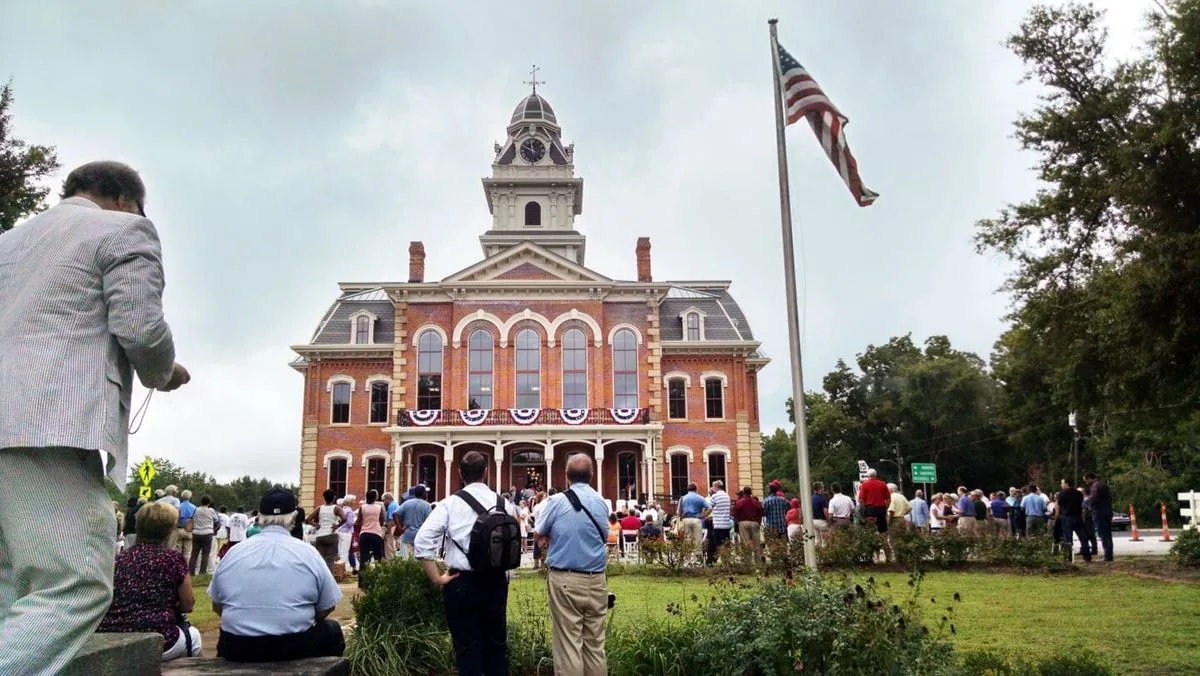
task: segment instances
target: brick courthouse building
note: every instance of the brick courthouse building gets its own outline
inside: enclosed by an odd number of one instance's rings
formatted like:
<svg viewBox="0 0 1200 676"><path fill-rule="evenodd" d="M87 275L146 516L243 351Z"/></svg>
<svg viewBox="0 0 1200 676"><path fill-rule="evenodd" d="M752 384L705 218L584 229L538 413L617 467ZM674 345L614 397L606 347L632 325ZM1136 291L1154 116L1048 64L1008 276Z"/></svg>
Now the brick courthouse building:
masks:
<svg viewBox="0 0 1200 676"><path fill-rule="evenodd" d="M574 228L583 207L583 180L574 174L574 145L564 145L554 110L535 90L514 109L504 144L496 144L491 176L482 182L493 226L479 238L484 259L442 279L426 279L424 244L412 242L407 282L343 283L308 344L292 346L299 357L290 365L304 376L301 491L310 504L324 488L362 496L368 488L399 493L420 481L440 500L460 487L456 462L473 449L490 457L490 483L499 488L564 486L566 458L582 452L596 459L595 485L608 500L665 500L682 494L690 481L702 485L720 477L730 486L762 486L757 373L767 362L726 281L653 281L649 239L636 240L636 281L615 280L585 266L585 237Z"/></svg>

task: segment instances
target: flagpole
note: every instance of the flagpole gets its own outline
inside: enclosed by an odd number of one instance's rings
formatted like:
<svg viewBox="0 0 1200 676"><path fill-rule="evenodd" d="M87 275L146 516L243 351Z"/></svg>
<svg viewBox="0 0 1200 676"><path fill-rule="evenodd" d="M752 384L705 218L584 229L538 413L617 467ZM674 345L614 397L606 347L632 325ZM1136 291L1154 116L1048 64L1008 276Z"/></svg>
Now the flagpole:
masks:
<svg viewBox="0 0 1200 676"><path fill-rule="evenodd" d="M807 440L807 431L804 396L801 345L796 288L794 247L783 108L777 35L777 19L769 19L769 26L775 108L777 151L785 282L793 397L793 406L803 530L803 545L805 568L815 571L817 567Z"/></svg>

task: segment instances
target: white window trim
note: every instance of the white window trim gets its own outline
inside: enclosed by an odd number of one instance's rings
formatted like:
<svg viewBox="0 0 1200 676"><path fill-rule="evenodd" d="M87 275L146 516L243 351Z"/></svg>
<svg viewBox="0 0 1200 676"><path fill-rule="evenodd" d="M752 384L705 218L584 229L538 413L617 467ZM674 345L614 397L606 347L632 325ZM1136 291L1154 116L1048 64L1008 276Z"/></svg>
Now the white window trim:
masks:
<svg viewBox="0 0 1200 676"><path fill-rule="evenodd" d="M622 322L611 327L608 336L608 344L612 347L615 338L615 334L622 329L629 329L634 333L637 345L643 344L643 337L641 332L638 327L630 323Z"/></svg>
<svg viewBox="0 0 1200 676"><path fill-rule="evenodd" d="M504 327L504 322L494 315L480 309L475 312L462 317L456 325L452 334L452 344L454 348L458 348L462 346L462 339L464 331L469 324L475 321L484 321L493 325L496 329L496 334L495 338L499 339L501 348L506 347L506 333Z"/></svg>
<svg viewBox="0 0 1200 676"><path fill-rule="evenodd" d="M428 331L432 331L440 336L443 350L449 342L446 332L439 325L430 323L421 326L414 332L412 342L412 347L419 348L419 342L421 335Z"/></svg>
<svg viewBox="0 0 1200 676"><path fill-rule="evenodd" d="M343 382L348 383L351 387L351 393L353 394L356 390L356 382L354 378L345 374L338 374L330 377L327 381L326 391L331 392L334 384Z"/></svg>
<svg viewBox="0 0 1200 676"><path fill-rule="evenodd" d="M728 387L728 379L725 373L719 372L706 372L701 375L702 392L702 396L704 404L704 419L707 421L723 421L727 419L728 396L726 391ZM720 380L722 383L721 395L722 417L713 418L708 416L707 399L707 382L711 380Z"/></svg>
<svg viewBox="0 0 1200 676"><path fill-rule="evenodd" d="M364 390L368 397L368 424L375 425L385 426L389 424L391 406L392 386L392 380L390 376L383 374L369 376L365 381L364 386ZM370 422L371 407L373 403L370 398L371 394L372 386L376 382L385 382L388 386L387 402L388 410L388 414L383 422Z"/></svg>
<svg viewBox="0 0 1200 676"><path fill-rule="evenodd" d="M592 389L590 386L590 356L587 351L587 337L586 332L576 327L567 328L567 331L578 330L583 333L584 341L584 363L585 367L584 371L585 379L585 408L590 408ZM560 348L560 401L565 409L565 369L563 365L565 362L565 339ZM597 345L599 348L599 341Z"/></svg>
<svg viewBox="0 0 1200 676"><path fill-rule="evenodd" d="M690 306L679 314L683 327L683 334L682 339L688 342L687 329L687 317L693 314L697 315L698 319L699 335L699 341L705 341L705 335L706 313L702 310L695 306Z"/></svg>
<svg viewBox="0 0 1200 676"><path fill-rule="evenodd" d="M334 403L332 393L329 399L329 424L332 426L349 426L352 424L353 402L354 395L356 391L356 384L354 379L347 375L334 375L327 382L327 391L331 393L334 385L344 383L350 385L350 396L348 404L348 417L347 422L341 423L333 421L333 407Z"/></svg>
<svg viewBox="0 0 1200 676"><path fill-rule="evenodd" d="M383 458L385 461L385 467L391 467L391 456L390 452L384 449L372 449L365 452L362 456L360 461L363 468L368 467L368 461L373 458Z"/></svg>
<svg viewBox="0 0 1200 676"><path fill-rule="evenodd" d="M568 312L561 314L551 322L548 332L548 347L552 348L555 347L556 337L560 328L566 323L571 320L577 320L585 324L592 330L593 338L595 347L602 347L602 331L598 322L589 315L574 308Z"/></svg>
<svg viewBox="0 0 1200 676"><path fill-rule="evenodd" d="M725 468L725 476L723 480L726 492L730 490L729 480L731 456L731 452L729 448L722 445L711 445L705 448L703 452L706 470L706 481L711 490L711 456L719 454L724 456Z"/></svg>
<svg viewBox="0 0 1200 676"><path fill-rule="evenodd" d="M353 463L353 458L350 452L342 450L331 450L324 454L323 463L327 473L330 468L331 459L345 459L347 462L347 468L348 472Z"/></svg>
<svg viewBox="0 0 1200 676"><path fill-rule="evenodd" d="M694 452L690 447L683 445L675 445L667 449L664 455L669 458L671 455L684 454L688 457L689 463L694 462Z"/></svg>
<svg viewBox="0 0 1200 676"><path fill-rule="evenodd" d="M525 320L529 320L534 322L541 326L545 331L549 341L553 341L552 325L551 321L543 315L526 308L526 309L512 316L501 325L501 348L507 347L508 338L513 328L520 322ZM513 341L515 345L515 335Z"/></svg>
<svg viewBox="0 0 1200 676"><path fill-rule="evenodd" d="M368 340L366 344L375 344L374 332L378 317L374 314L366 310L361 310L350 316L351 330L350 344L357 344L358 330L357 326L359 318L364 316L370 318L369 327Z"/></svg>
<svg viewBox="0 0 1200 676"><path fill-rule="evenodd" d="M364 453L361 459L361 463L364 479L364 496L369 487L369 462L371 459L380 458L384 460L384 478L383 480L384 490L379 492L380 498L388 489L388 475L391 468L390 455L387 451L379 449L373 449Z"/></svg>
<svg viewBox="0 0 1200 676"><path fill-rule="evenodd" d="M537 389L538 406L524 408L542 408L543 401L542 392L542 366L543 362L542 353L542 341L536 330L529 327L523 328L514 335L513 346L514 352L512 356L513 360L512 364L513 376L513 403L515 408L523 408L516 406L516 400L519 395L517 388L517 380L519 373L517 366L517 353L519 349L517 337L524 331L532 331L537 341L538 375Z"/></svg>
<svg viewBox="0 0 1200 676"><path fill-rule="evenodd" d="M445 404L445 350L448 341L445 332L439 326L432 324L426 324L419 329L414 336L413 345L416 350L416 378L414 409L419 411L420 379L422 374L420 370L420 349L419 342L422 335L430 330L441 337L441 356L440 363L442 368L438 373L441 385L441 391L439 395L439 400L443 409Z"/></svg>
<svg viewBox="0 0 1200 676"><path fill-rule="evenodd" d="M687 392L690 386L690 376L680 372L672 372L663 378L666 385L664 389L665 393L665 402L667 410L667 421L684 421L688 419L688 411ZM680 418L671 417L670 412L670 382L681 380L684 382L684 416Z"/></svg>
<svg viewBox="0 0 1200 676"><path fill-rule="evenodd" d="M609 358L611 367L610 386L613 397L611 403L615 409L616 398L615 378L617 374L615 367L615 345L612 340L616 332L623 328L627 328L633 331L635 335L635 355L637 351L637 345L641 345L642 342L640 334L634 326L630 324L618 324L610 331L609 340ZM640 379L641 375L640 362L640 358L635 358L635 364L639 364L635 372L635 379L637 383L636 393L637 399L635 408L640 408Z"/></svg>

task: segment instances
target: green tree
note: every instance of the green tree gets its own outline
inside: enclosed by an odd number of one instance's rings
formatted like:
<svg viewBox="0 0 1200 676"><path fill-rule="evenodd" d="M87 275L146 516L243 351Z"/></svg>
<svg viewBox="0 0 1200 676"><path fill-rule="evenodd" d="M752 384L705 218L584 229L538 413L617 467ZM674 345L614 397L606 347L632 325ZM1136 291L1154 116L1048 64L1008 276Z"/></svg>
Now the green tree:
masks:
<svg viewBox="0 0 1200 676"><path fill-rule="evenodd" d="M48 187L38 185L39 181L56 171L60 167L54 147L32 144L12 136L11 128L13 96L12 85L10 80L0 90L0 235L9 230L22 218L45 208L45 199L49 193Z"/></svg>
<svg viewBox="0 0 1200 676"><path fill-rule="evenodd" d="M210 495L216 507L227 507L232 510L242 506L249 510L256 509L263 495L272 487L279 484L264 478L255 479L247 475L226 483L219 482L211 475L202 472L190 471L164 458L150 458L156 470L156 474L150 485L154 491L173 484L180 490L190 490L193 494L193 500L198 502L203 495ZM130 477L125 494L126 497L138 496L141 480L137 473L137 466L141 464L140 460L130 468ZM298 487L294 484L284 484L284 487L297 493Z"/></svg>
<svg viewBox="0 0 1200 676"><path fill-rule="evenodd" d="M1118 62L1108 58L1103 13L1086 4L1035 7L1007 44L1026 64L1028 77L1044 86L1039 105L1016 121L1016 136L1024 148L1038 154L1037 171L1044 187L1031 198L978 223L975 240L980 251L1005 255L1016 264L1006 287L1015 301L1011 328L998 344L993 366L1005 390L1000 406L1019 456L1044 457L1051 472L1064 472L1070 432L1055 422L1069 410L1079 410L1084 446L1080 463L1111 475L1113 485L1150 499L1146 486L1170 502L1176 486L1200 480L1196 459L1197 393L1200 381L1200 219L1200 46L1200 0L1165 0L1148 16L1146 48L1136 57Z"/></svg>

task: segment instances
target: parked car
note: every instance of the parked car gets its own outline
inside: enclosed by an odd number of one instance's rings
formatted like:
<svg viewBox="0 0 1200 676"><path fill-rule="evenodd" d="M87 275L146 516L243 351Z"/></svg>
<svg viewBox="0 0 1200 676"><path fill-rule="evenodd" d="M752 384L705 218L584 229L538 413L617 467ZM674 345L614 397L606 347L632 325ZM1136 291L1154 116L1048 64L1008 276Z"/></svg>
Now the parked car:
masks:
<svg viewBox="0 0 1200 676"><path fill-rule="evenodd" d="M1113 516L1111 526L1112 530L1126 530L1130 528L1131 520L1127 513L1116 512Z"/></svg>

